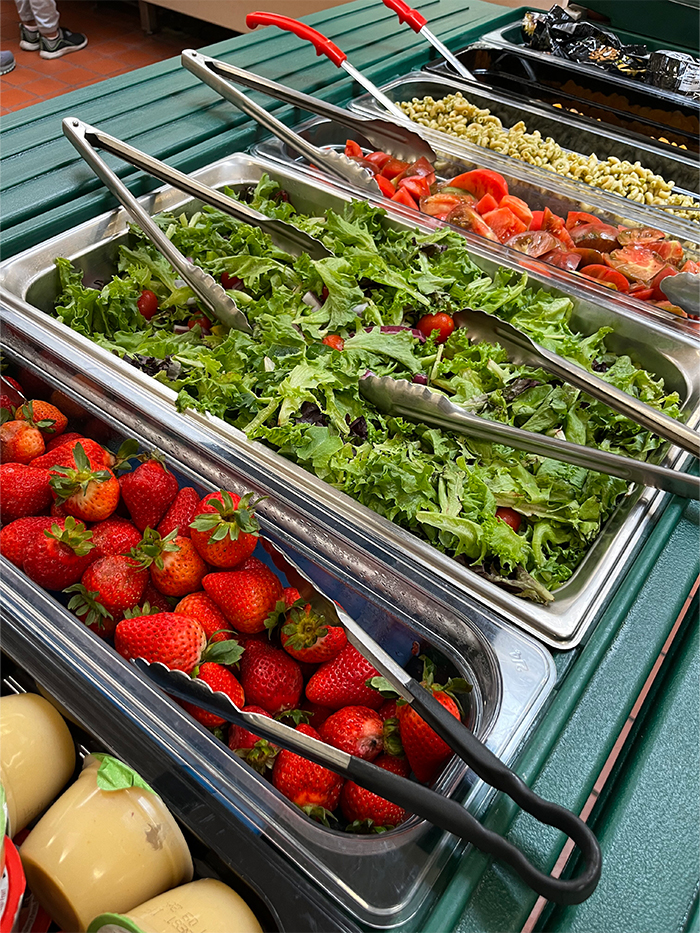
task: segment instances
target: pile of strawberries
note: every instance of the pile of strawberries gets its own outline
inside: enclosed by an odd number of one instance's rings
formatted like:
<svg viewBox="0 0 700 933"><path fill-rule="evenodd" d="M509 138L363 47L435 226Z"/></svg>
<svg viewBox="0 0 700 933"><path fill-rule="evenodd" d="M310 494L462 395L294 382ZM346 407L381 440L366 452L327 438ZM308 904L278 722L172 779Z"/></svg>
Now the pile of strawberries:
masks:
<svg viewBox="0 0 700 933"><path fill-rule="evenodd" d="M348 642L342 626L330 624L253 553L261 542L254 501L224 489L201 497L193 487L181 487L157 454L138 456L136 441L126 441L115 454L81 431L68 432L68 419L55 402L67 409L74 404L54 392L51 401L25 399L19 384L3 375L0 402L2 408L0 484L1 511L0 551L44 589L69 594L68 608L99 637L112 640L117 651L127 659L142 657L200 678L245 709L288 721L297 730L408 778L412 770L418 780L429 783L451 756L451 749L403 702L389 699L376 669ZM350 830L370 833L393 827L408 818L403 809L319 766L233 725L203 710L183 702L189 712L310 816L327 823L338 807ZM433 685L429 663L425 681L440 702L459 718L460 710L450 690Z"/></svg>

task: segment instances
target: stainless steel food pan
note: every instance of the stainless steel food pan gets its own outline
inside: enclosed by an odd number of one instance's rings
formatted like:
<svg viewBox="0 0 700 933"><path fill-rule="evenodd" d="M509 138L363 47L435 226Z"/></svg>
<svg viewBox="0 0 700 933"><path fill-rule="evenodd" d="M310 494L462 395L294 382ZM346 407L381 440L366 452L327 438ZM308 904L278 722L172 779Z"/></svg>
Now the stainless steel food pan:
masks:
<svg viewBox="0 0 700 933"><path fill-rule="evenodd" d="M531 208L541 210L546 206L563 217L570 211L595 212L603 222L613 225L648 226L648 210L627 199L609 198L599 189L587 188L591 194L585 201L572 199L566 186L557 185L559 177L548 173L548 188L522 177L512 166L518 160L510 160L509 172L500 172L507 181L510 193L525 200ZM314 118L296 127L294 131L317 147L342 151L348 139L353 139L366 151L372 151L372 145L358 132L354 132L329 120ZM637 312L649 315L673 329L679 329L700 338L700 322L692 321L644 302L637 301L630 294L606 291L609 300L620 303ZM315 177L319 177L319 170L312 166L287 145L275 137L269 137L252 147L253 154L297 167ZM700 226L676 221L672 214L666 214L657 226L681 242L689 258L696 261L700 260ZM446 145L440 149L435 166L440 180L448 179L458 174L487 164L487 159L472 161L459 153L459 148ZM461 230L470 244L483 243L482 238ZM625 211L624 216L617 212L623 207Z"/></svg>
<svg viewBox="0 0 700 933"><path fill-rule="evenodd" d="M397 103L430 96L436 100L460 90L469 101L482 108L487 109L501 120L506 129L522 120L530 133L538 129L544 137L551 137L564 148L586 156L595 153L600 160L613 156L633 163L637 161L669 181L675 181L677 189L685 193L696 194L700 191L700 171L696 157L677 151L662 150L651 142L635 141L618 134L611 127L584 126L564 112L553 114L550 110L534 103L514 102L505 94L485 89L457 77L447 78L424 74L413 73L397 78L381 88L390 100ZM382 110L373 98L366 94L352 100L350 108L359 112L375 115ZM444 138L447 134L429 130L427 135L420 131L432 145L435 137ZM533 168L540 176L553 174L546 170ZM519 161L507 156L501 156L509 162ZM577 186L589 187L583 182L576 182ZM475 150L486 151L474 145Z"/></svg>
<svg viewBox="0 0 700 933"><path fill-rule="evenodd" d="M19 662L40 669L48 665L57 671L51 687L62 704L113 749L133 763L149 760L150 748L173 767L173 782L190 785L190 810L216 809L223 823L212 823L212 817L193 828L207 839L210 835L235 864L241 863L240 841L251 831L259 835L360 921L379 927L398 925L431 901L442 870L457 848L456 839L415 818L382 836L362 837L326 829L308 818L180 708L157 691L106 643L89 631L51 595L41 590L16 568L2 560L0 598L6 619L2 646ZM269 497L260 510L263 535L321 581L324 590L346 608L402 665L417 664L415 653L427 651L436 658L441 675L460 675L473 684L469 712L473 730L502 759L513 755L552 688L555 674L551 656L537 642L475 607L466 616L435 600L417 587L396 589L395 599L372 585L372 573L391 579L392 571L358 555L354 576L342 578L315 560L322 531L282 497L278 485L224 447L202 438L195 426L182 438L159 418L147 399L120 382L108 385L86 356L27 321L20 329L9 319L3 333L4 360L42 379L51 388L60 388L106 425L109 447L116 449L125 437L135 437L145 449L159 448L181 485L192 485L202 494L221 487L241 492L251 489ZM436 781L438 791L464 798L478 813L484 808L488 790L455 758ZM326 533L326 545L343 552L349 562L356 555L342 537ZM271 560L260 544L256 555L270 564ZM89 694L103 699L86 706L83 701ZM113 732L111 722L119 723L122 730ZM274 889L267 892L274 905Z"/></svg>
<svg viewBox="0 0 700 933"><path fill-rule="evenodd" d="M58 254L74 259L85 271L87 281L105 280L115 271L117 245L128 237L125 213L117 211L101 216L0 265L0 278L6 322L19 330L30 323L41 330L46 347L56 340L79 356L87 373L114 396L140 400L141 411L155 412L166 437L186 439L196 436L209 450L225 451L224 460L236 461L259 485L274 483L276 494L298 508L316 527L315 559L350 579L359 578L370 597L375 592L394 601L417 585L461 612L475 598L557 648L576 644L598 617L668 499L655 491L635 489L620 505L572 578L559 591L549 608L529 603L505 592L420 539L359 504L291 462L218 419L189 411L176 413L175 393L44 313L52 308L59 281L52 261ZM575 304L572 326L587 334L606 324L615 328L608 341L612 350L630 353L635 360L664 379L669 390L677 390L692 424L700 411L700 344L598 297L595 290L569 283L567 289ZM296 169L238 154L200 171L197 176L213 186L253 184L266 172L285 186L294 205L315 215L331 207L340 208L352 195L331 184L301 175ZM162 189L142 201L153 212L184 204L186 199L174 190ZM498 265L493 250L475 243L471 250L472 258L491 275ZM430 231L431 225L410 210L398 213L391 223ZM262 508L297 537L297 524L272 500ZM533 271L532 279L549 292L564 280L553 267L546 277ZM520 270L527 267L515 255L502 257L501 265ZM353 543L340 550L338 539ZM672 451L666 463L679 462Z"/></svg>

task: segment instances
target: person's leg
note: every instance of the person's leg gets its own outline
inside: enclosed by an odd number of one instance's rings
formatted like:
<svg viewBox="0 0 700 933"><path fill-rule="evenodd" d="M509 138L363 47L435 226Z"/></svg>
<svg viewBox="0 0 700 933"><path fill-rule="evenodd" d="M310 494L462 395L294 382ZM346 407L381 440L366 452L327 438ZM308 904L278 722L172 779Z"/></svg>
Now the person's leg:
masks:
<svg viewBox="0 0 700 933"><path fill-rule="evenodd" d="M38 28L40 45L40 57L46 59L58 58L68 53L80 50L86 46L88 41L84 34L74 33L67 29L59 26L59 16L55 0L27 0L31 6L34 18Z"/></svg>
<svg viewBox="0 0 700 933"><path fill-rule="evenodd" d="M31 5L30 0L15 0L15 4L17 9L20 20L20 48L26 51L37 51L40 47L40 35Z"/></svg>
<svg viewBox="0 0 700 933"><path fill-rule="evenodd" d="M20 11L20 17L25 25L30 28L34 27L44 36L51 38L58 38L59 16L55 0L15 0ZM25 19L20 7L29 7L30 14L29 18Z"/></svg>

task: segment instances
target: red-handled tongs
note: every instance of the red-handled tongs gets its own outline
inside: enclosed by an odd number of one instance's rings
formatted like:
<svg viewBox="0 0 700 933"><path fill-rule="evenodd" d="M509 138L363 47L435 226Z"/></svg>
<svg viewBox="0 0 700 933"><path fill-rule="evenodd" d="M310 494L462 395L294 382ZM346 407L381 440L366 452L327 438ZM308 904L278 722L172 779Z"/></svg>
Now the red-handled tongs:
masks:
<svg viewBox="0 0 700 933"><path fill-rule="evenodd" d="M396 13L401 23L405 23L415 32L423 36L452 66L461 76L472 81L476 80L473 75L459 60L434 34L428 27L426 18L417 10L412 8L402 0L382 0L383 4Z"/></svg>
<svg viewBox="0 0 700 933"><path fill-rule="evenodd" d="M287 555L266 540L265 547L289 581L330 624L343 626L349 640L391 684L396 691L484 781L508 795L524 810L543 823L556 827L569 836L581 850L585 865L579 876L565 880L543 873L528 861L522 852L501 836L485 828L459 802L302 733L280 722L240 709L226 694L212 691L208 684L181 671L170 670L161 663L150 663L141 658L133 660L139 669L164 691L251 731L255 734L327 768L467 841L511 866L534 891L557 904L577 904L588 898L596 888L601 873L601 852L593 831L574 813L537 795L437 700L433 694L413 678L360 626L300 570Z"/></svg>
<svg viewBox="0 0 700 933"><path fill-rule="evenodd" d="M254 12L247 15L246 22L247 26L252 29L258 26L276 26L312 43L318 55L325 54L333 64L342 69L367 90L370 95L388 111L403 121L407 119L405 115L397 105L393 102L347 60L347 55L329 39L318 31L299 21L285 16L264 12Z"/></svg>

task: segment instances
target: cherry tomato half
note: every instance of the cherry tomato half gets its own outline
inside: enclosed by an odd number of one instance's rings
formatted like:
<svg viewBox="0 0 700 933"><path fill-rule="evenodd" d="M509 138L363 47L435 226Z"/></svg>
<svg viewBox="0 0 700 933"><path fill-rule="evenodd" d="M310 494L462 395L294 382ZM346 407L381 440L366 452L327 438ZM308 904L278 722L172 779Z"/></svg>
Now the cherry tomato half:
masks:
<svg viewBox="0 0 700 933"><path fill-rule="evenodd" d="M238 289L243 283L242 279L234 275L224 272L221 276L221 284L223 288L227 290Z"/></svg>
<svg viewBox="0 0 700 933"><path fill-rule="evenodd" d="M438 331L438 335L436 338L436 343L441 344L445 342L454 330L455 325L451 316L443 312L442 313L425 315L421 317L417 324L417 328L426 338L430 336L433 331Z"/></svg>
<svg viewBox="0 0 700 933"><path fill-rule="evenodd" d="M150 320L158 311L158 299L155 293L148 289L144 289L141 294L137 302L137 306L140 313L146 320Z"/></svg>
<svg viewBox="0 0 700 933"><path fill-rule="evenodd" d="M344 350L344 340L339 335L333 334L329 334L322 338L322 343L330 347L335 350L340 351Z"/></svg>
<svg viewBox="0 0 700 933"><path fill-rule="evenodd" d="M520 514L511 508L505 507L498 507L495 514L497 519L500 519L508 525L517 533L520 527L522 519Z"/></svg>
<svg viewBox="0 0 700 933"><path fill-rule="evenodd" d="M192 316L188 321L187 326L190 330L199 325L203 331L210 331L212 327L212 322L204 313L199 313Z"/></svg>

